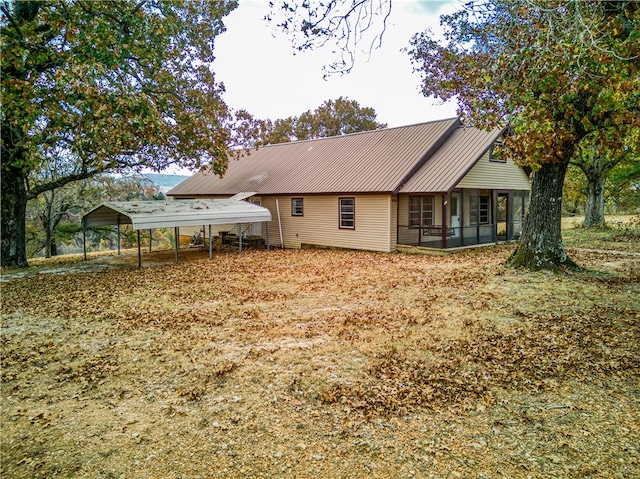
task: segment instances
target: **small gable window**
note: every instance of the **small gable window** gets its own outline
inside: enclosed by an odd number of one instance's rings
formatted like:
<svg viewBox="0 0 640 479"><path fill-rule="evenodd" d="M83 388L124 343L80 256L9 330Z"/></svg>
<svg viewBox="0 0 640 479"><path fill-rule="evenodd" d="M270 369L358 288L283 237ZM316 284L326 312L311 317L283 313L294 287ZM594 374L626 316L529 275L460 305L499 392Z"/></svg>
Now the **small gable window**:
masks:
<svg viewBox="0 0 640 479"><path fill-rule="evenodd" d="M504 141L496 141L493 146L490 155L489 159L493 162L506 163L506 154L504 145Z"/></svg>
<svg viewBox="0 0 640 479"><path fill-rule="evenodd" d="M292 216L303 216L303 198L292 198L291 203L291 212Z"/></svg>

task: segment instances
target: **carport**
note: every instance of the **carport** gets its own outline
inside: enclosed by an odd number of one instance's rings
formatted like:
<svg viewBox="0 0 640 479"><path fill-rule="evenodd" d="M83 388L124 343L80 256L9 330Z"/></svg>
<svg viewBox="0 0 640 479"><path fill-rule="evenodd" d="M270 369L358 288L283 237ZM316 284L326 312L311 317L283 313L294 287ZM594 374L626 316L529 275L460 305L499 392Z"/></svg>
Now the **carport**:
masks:
<svg viewBox="0 0 640 479"><path fill-rule="evenodd" d="M258 223L271 221L271 214L268 209L251 203L235 199L228 199L151 201L105 202L83 216L82 220L84 256L86 260L86 229L97 226L109 226L127 224L131 224L138 234L138 268L141 264L140 230L173 227L175 232L175 262L178 263L179 237L179 227L184 226L209 226L209 256L212 257L212 243L211 226L223 224L237 224L241 233L243 223ZM266 227L266 241L267 249L269 249L268 227ZM242 251L242 234L239 234L239 250Z"/></svg>

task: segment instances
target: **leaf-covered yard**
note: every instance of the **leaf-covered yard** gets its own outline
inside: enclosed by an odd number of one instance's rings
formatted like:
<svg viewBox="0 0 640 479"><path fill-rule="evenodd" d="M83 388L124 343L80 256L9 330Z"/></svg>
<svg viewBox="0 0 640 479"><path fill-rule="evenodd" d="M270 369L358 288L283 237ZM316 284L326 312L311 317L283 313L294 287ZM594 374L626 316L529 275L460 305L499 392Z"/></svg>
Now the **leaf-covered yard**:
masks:
<svg viewBox="0 0 640 479"><path fill-rule="evenodd" d="M135 269L113 263L127 258L91 261L105 270L16 277L2 284L2 476L16 478L49 477L138 478L338 477L459 478L632 478L640 476L640 255L570 251L586 271L566 275L505 270L502 265L514 246L502 245L441 257L312 250L218 252L212 260L199 251L181 252L181 263ZM147 265L163 258L171 262L173 252L146 255Z"/></svg>

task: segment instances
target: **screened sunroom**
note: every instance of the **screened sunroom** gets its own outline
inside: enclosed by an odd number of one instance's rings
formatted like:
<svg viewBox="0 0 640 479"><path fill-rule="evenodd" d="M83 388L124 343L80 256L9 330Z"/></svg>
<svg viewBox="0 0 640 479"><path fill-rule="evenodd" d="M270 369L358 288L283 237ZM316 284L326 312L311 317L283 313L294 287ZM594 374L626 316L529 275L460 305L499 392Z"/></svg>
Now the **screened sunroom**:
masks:
<svg viewBox="0 0 640 479"><path fill-rule="evenodd" d="M398 219L397 244L445 249L493 243L518 239L522 230L522 226L529 199L529 192L525 190L506 190L468 189L453 190L447 194L420 194L400 195L397 215Z"/></svg>

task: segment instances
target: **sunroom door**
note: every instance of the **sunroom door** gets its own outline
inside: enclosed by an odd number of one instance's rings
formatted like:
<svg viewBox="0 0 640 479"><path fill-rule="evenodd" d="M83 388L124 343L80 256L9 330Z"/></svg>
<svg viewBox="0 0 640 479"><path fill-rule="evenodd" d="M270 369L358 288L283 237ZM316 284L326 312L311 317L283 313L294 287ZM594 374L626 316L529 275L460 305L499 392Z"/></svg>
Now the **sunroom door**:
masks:
<svg viewBox="0 0 640 479"><path fill-rule="evenodd" d="M460 237L461 221L461 197L459 192L453 192L450 196L450 226L453 230L452 237Z"/></svg>

